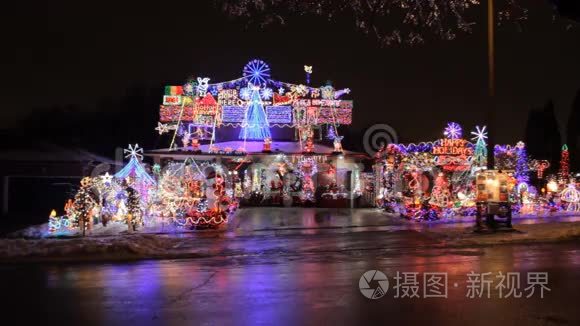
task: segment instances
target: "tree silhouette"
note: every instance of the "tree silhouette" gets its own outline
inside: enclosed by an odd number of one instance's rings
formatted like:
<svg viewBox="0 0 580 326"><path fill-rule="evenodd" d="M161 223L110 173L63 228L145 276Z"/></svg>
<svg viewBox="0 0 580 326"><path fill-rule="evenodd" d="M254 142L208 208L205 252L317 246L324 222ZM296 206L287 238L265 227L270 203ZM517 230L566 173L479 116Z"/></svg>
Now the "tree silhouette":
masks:
<svg viewBox="0 0 580 326"><path fill-rule="evenodd" d="M580 88L577 92L575 99L572 106L572 111L569 117L567 127L567 144L569 148L570 152L570 156L571 168L572 171L580 171L580 132L579 128L580 124Z"/></svg>
<svg viewBox="0 0 580 326"><path fill-rule="evenodd" d="M560 153L560 149L562 145L561 136L556 118L553 101L549 100L542 109L532 109L529 113L525 134L525 142L527 147L528 153L532 159L545 159L550 161L551 166L550 171L557 171Z"/></svg>

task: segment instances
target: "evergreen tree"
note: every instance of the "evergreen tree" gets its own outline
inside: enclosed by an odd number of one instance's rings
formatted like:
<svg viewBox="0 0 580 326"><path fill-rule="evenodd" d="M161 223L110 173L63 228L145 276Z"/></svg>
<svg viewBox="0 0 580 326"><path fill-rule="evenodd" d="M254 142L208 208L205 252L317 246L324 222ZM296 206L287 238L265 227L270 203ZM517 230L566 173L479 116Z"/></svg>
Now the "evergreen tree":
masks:
<svg viewBox="0 0 580 326"><path fill-rule="evenodd" d="M133 188L131 186L127 186L126 190L127 196L127 205L128 217L127 222L131 230L136 230L138 226L142 225L142 213L139 193Z"/></svg>
<svg viewBox="0 0 580 326"><path fill-rule="evenodd" d="M84 177L81 182L81 186L75 196L73 204L73 209L75 222L81 229L83 237L85 235L86 229L90 227L92 213L91 213L95 203L90 190L91 184L91 179L88 177Z"/></svg>
<svg viewBox="0 0 580 326"><path fill-rule="evenodd" d="M572 111L569 117L567 125L567 137L566 142L568 146L571 153L570 162L570 167L572 171L580 171L580 128L577 126L580 126L580 90L578 90L572 107Z"/></svg>
<svg viewBox="0 0 580 326"><path fill-rule="evenodd" d="M553 101L549 100L542 109L535 109L530 111L525 133L525 141L527 148L528 154L535 159L543 159L548 160L553 167L557 166L559 158L561 143L561 136L555 113Z"/></svg>

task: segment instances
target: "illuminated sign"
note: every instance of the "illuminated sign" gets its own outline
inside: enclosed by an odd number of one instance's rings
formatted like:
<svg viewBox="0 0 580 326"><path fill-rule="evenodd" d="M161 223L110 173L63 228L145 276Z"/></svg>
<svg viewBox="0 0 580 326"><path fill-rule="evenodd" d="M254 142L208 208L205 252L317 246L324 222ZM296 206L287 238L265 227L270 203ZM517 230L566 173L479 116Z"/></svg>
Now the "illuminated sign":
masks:
<svg viewBox="0 0 580 326"><path fill-rule="evenodd" d="M440 145L434 146L432 151L433 155L471 156L473 155L473 149L468 147L467 148L468 142L464 139L450 139L446 138L440 140Z"/></svg>
<svg viewBox="0 0 580 326"><path fill-rule="evenodd" d="M243 102L238 96L238 91L235 89L223 89L225 90L221 90L218 94L218 103L223 106L243 106Z"/></svg>
<svg viewBox="0 0 580 326"><path fill-rule="evenodd" d="M288 124L292 123L292 106L265 106L266 115L267 119L270 124ZM227 123L242 123L244 118L245 111L245 107L237 106L224 106L222 110L222 122Z"/></svg>
<svg viewBox="0 0 580 326"><path fill-rule="evenodd" d="M240 106L223 106L222 111L222 122L227 123L241 123L243 120L245 112L245 108Z"/></svg>
<svg viewBox="0 0 580 326"><path fill-rule="evenodd" d="M301 98L294 101L294 106L299 107L309 107L313 106L320 107L348 107L352 108L352 101L337 100L323 99L305 99Z"/></svg>
<svg viewBox="0 0 580 326"><path fill-rule="evenodd" d="M177 95L165 95L163 98L163 104L166 105L181 105L181 100L182 100L181 96Z"/></svg>
<svg viewBox="0 0 580 326"><path fill-rule="evenodd" d="M288 124L292 123L292 106L267 106L266 111L268 122L271 124Z"/></svg>

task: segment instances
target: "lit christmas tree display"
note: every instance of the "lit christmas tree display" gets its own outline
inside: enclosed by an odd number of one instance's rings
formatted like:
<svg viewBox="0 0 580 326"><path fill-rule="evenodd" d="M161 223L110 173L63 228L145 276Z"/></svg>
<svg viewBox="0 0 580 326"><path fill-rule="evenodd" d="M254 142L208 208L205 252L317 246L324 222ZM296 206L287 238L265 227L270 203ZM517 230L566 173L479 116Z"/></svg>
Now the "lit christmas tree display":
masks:
<svg viewBox="0 0 580 326"><path fill-rule="evenodd" d="M476 166L482 167L487 165L487 145L486 141L488 137L487 135L486 126L480 127L476 125L476 130L471 132L472 136L473 134L472 140L476 142L475 146L473 162Z"/></svg>
<svg viewBox="0 0 580 326"><path fill-rule="evenodd" d="M435 184L432 190L431 197L429 204L442 208L447 207L450 201L449 183L446 177L443 173L439 173L435 181Z"/></svg>
<svg viewBox="0 0 580 326"><path fill-rule="evenodd" d="M79 226L84 237L86 230L91 228L92 211L95 206L95 201L91 194L91 189L92 181L90 177L86 177L81 180L81 186L75 196L72 209L74 216L75 224Z"/></svg>
<svg viewBox="0 0 580 326"><path fill-rule="evenodd" d="M240 139L261 140L267 138L271 138L271 135L268 122L262 100L260 94L260 87L249 85L250 89L250 99L247 106L244 120L242 124L242 129L239 136Z"/></svg>
<svg viewBox="0 0 580 326"><path fill-rule="evenodd" d="M515 170L515 176L519 184L520 183L529 183L529 166L527 153L525 145L523 142L519 142L516 146L516 157L517 155Z"/></svg>

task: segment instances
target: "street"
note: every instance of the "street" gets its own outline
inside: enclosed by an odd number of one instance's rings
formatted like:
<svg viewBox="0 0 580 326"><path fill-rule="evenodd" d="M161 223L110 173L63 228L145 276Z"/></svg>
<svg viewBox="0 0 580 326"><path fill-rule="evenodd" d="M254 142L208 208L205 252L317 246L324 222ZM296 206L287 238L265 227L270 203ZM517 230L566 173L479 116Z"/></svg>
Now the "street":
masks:
<svg viewBox="0 0 580 326"><path fill-rule="evenodd" d="M249 216L245 215L233 223L231 232L244 234L219 237L190 237L191 244L223 246L228 240L243 238L223 255L194 259L170 260L150 260L133 262L68 264L60 263L0 265L2 281L3 319L23 323L35 320L62 325L199 325L255 324L259 325L324 324L356 324L385 322L460 325L467 323L474 325L571 325L580 323L580 314L577 309L580 290L580 241L570 241L542 244L446 247L416 231L381 229L376 226L343 228L338 232L325 232L314 225L270 226L265 228L261 217L255 217L262 230L249 230ZM538 291L530 298L501 298L495 277L500 272L520 272L523 292L527 272L547 272L550 279L542 300ZM384 297L374 300L365 298L359 290L359 279L366 270L380 270L388 276L390 286ZM448 298L423 298L423 273L442 272L448 275ZM419 298L395 298L395 277L398 272L418 272ZM493 280L489 298L467 298L469 272L482 273L490 272ZM271 222L279 219L270 212ZM379 221L368 218L367 225Z"/></svg>

